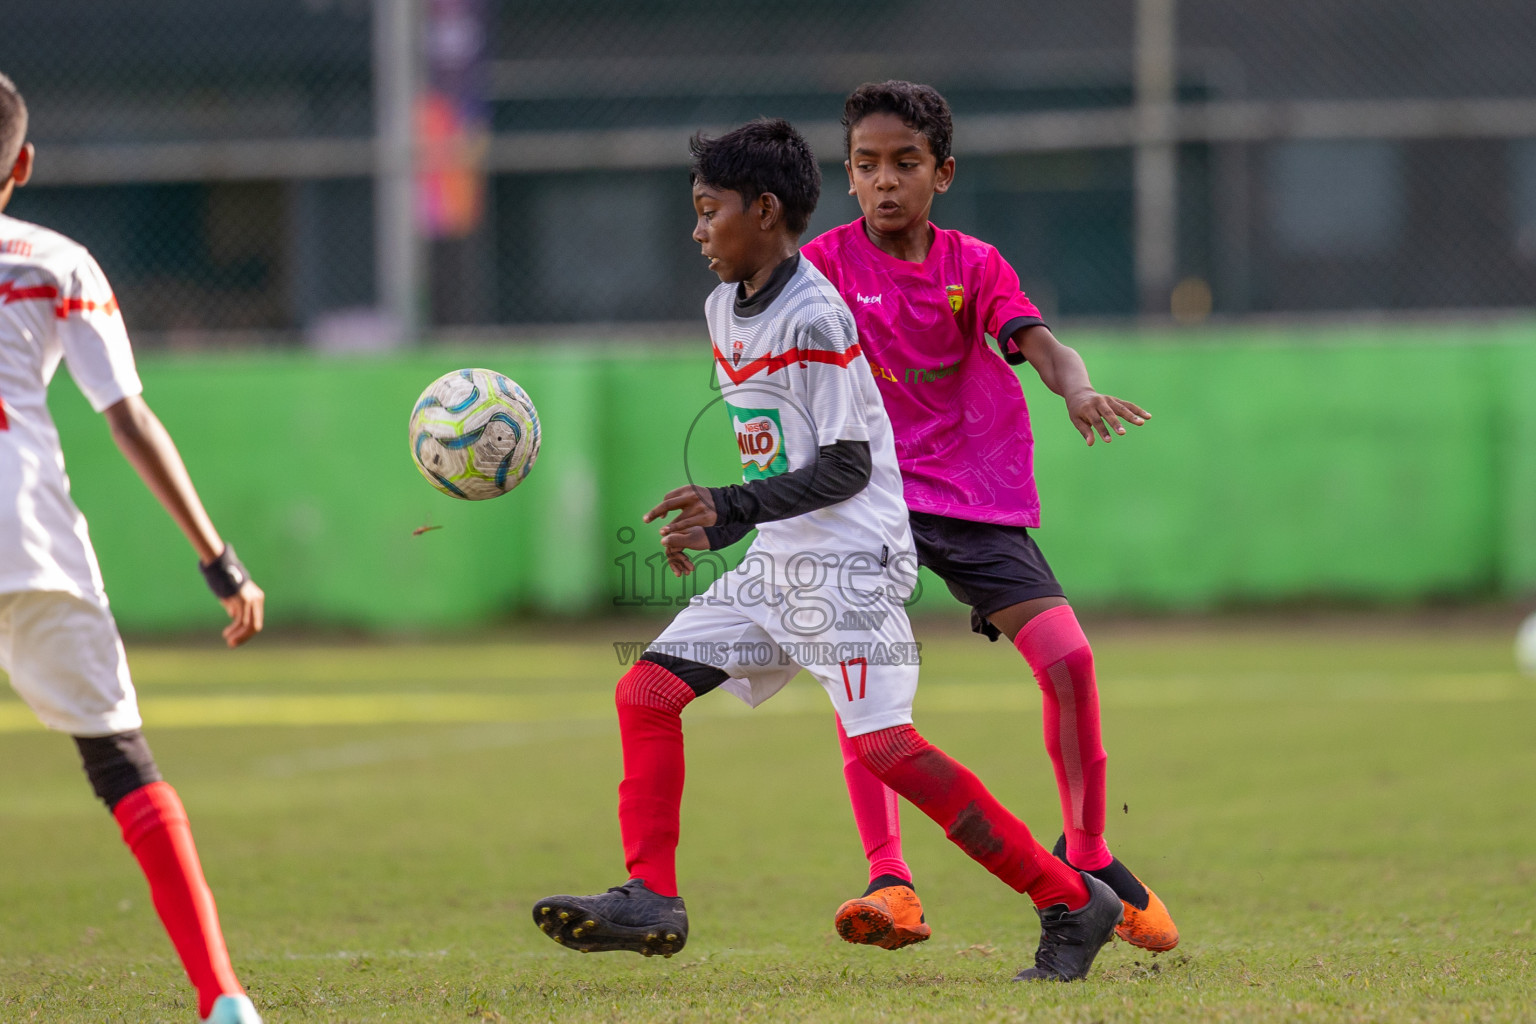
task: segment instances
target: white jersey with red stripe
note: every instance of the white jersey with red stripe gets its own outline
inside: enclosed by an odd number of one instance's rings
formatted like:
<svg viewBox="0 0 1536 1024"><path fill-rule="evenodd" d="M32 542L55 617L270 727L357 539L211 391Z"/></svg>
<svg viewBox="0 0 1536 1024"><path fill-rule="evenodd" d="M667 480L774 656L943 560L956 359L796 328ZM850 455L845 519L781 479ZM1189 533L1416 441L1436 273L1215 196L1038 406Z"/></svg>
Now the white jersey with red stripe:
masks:
<svg viewBox="0 0 1536 1024"><path fill-rule="evenodd" d="M48 386L62 359L83 393L98 412L142 390L124 324L108 281L88 251L62 234L0 214L0 593L61 590L105 607L106 601L100 572L84 518L71 499L59 437L46 403Z"/></svg>
<svg viewBox="0 0 1536 1024"><path fill-rule="evenodd" d="M869 442L872 465L869 485L849 499L799 516L761 524L746 559L760 555L767 584L785 587L896 588L908 593L916 580L915 555L890 423L869 365L860 348L854 318L834 287L809 260L802 259L778 295L755 315L741 316L735 305L737 285L721 284L706 300L706 313L722 398L738 444L745 482L794 471L815 462L818 448L843 440Z"/></svg>

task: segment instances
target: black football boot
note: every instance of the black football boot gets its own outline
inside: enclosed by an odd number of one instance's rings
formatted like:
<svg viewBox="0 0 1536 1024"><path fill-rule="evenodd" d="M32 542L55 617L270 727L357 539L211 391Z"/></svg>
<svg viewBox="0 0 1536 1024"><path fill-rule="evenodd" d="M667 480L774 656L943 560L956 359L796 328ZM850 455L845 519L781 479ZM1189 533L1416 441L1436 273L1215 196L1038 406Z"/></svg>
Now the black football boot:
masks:
<svg viewBox="0 0 1536 1024"><path fill-rule="evenodd" d="M555 942L581 952L628 950L646 956L670 957L684 948L688 933L688 918L682 898L662 896L653 892L639 879L632 879L623 885L611 888L605 893L588 896L554 895L538 900L532 911L534 923Z"/></svg>
<svg viewBox="0 0 1536 1024"><path fill-rule="evenodd" d="M1077 911L1068 911L1065 904L1056 904L1038 912L1042 927L1040 943L1035 955L1035 966L1019 971L1013 981L1074 981L1086 977L1098 952L1112 937L1123 916L1121 900L1109 886L1085 872L1079 872L1090 893L1090 901Z"/></svg>

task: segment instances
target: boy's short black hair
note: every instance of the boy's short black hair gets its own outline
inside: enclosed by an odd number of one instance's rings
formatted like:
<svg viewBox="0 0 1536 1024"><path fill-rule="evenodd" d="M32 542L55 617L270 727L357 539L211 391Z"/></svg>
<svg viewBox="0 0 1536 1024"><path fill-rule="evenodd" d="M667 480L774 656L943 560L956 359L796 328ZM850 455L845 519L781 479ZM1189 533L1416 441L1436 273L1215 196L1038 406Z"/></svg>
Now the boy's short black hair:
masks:
<svg viewBox="0 0 1536 1024"><path fill-rule="evenodd" d="M14 164L25 141L28 122L27 108L19 91L9 77L0 72L0 175L8 175Z"/></svg>
<svg viewBox="0 0 1536 1024"><path fill-rule="evenodd" d="M785 224L797 237L805 232L820 195L821 171L807 142L791 124L782 118L759 118L714 139L696 133L690 141L690 183L741 193L748 205L767 192L778 197L783 207Z"/></svg>
<svg viewBox="0 0 1536 1024"><path fill-rule="evenodd" d="M925 137L938 164L943 164L951 155L953 128L950 108L943 96L931 86L900 80L890 80L879 83L865 83L853 91L846 100L842 123L845 129L845 154L851 152L851 134L854 127L866 117L879 113L892 113L910 128Z"/></svg>

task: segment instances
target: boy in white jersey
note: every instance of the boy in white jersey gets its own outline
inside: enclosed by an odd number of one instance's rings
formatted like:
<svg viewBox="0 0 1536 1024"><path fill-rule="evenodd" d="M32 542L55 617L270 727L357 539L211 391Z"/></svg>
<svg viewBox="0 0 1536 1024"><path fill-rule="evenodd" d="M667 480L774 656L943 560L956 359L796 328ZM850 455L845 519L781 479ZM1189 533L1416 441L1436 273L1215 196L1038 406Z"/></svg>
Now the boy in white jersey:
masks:
<svg viewBox="0 0 1536 1024"><path fill-rule="evenodd" d="M936 821L963 850L1042 910L1042 937L1035 965L1015 980L1081 979L1121 918L1120 902L1109 887L1053 858L968 770L925 741L910 724L917 680L916 649L902 603L914 584L914 555L890 425L845 303L796 247L819 195L820 173L805 141L782 119L751 122L717 139L694 138L691 177L697 221L693 236L722 282L706 305L718 383L742 456L744 483L720 488L678 487L644 517L647 523L677 513L660 531L674 572L682 576L695 568L685 549L719 548L759 530L740 567L724 574L678 616L618 684L616 698L625 763L618 810L629 881L595 896L550 896L534 904L534 924L558 943L584 951L624 950L669 957L686 943L689 922L677 889L675 860L684 772L681 709L721 685L754 706L772 695L803 667L826 689L865 767Z"/></svg>
<svg viewBox="0 0 1536 1024"><path fill-rule="evenodd" d="M53 231L0 214L0 669L45 725L74 736L91 784L113 814L149 883L154 905L198 993L200 1019L218 1024L261 1024L230 964L212 895L204 879L185 811L172 787L162 780L143 735L133 687L84 518L71 500L59 439L46 404L47 386L62 359L94 408L106 416L116 443L195 548L204 577L232 619L223 634L232 648L261 630L264 596L213 528L168 434L144 401L122 318L104 275L86 249ZM0 209L30 177L35 151L25 140L28 111L12 81L0 73Z"/></svg>

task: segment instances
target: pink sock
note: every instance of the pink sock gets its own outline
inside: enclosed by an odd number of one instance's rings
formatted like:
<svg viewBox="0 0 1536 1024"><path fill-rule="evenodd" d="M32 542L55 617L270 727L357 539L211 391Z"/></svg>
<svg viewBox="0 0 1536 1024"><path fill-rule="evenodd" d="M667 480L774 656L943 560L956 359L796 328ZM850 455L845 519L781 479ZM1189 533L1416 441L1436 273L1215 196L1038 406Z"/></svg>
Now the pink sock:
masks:
<svg viewBox="0 0 1536 1024"><path fill-rule="evenodd" d="M868 859L871 883L883 875L893 875L911 881L913 876L902 855L898 795L861 763L854 743L847 735L839 717L837 721L837 733L844 761L844 773L856 824Z"/></svg>
<svg viewBox="0 0 1536 1024"><path fill-rule="evenodd" d="M1055 770L1062 809L1067 856L1071 864L1082 870L1094 870L1108 865L1113 858L1103 838L1105 825L1107 756L1101 741L1100 713L1091 648L1070 606L1062 605L1038 614L1020 630L1014 644L1030 666L1043 694L1044 739Z"/></svg>

